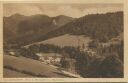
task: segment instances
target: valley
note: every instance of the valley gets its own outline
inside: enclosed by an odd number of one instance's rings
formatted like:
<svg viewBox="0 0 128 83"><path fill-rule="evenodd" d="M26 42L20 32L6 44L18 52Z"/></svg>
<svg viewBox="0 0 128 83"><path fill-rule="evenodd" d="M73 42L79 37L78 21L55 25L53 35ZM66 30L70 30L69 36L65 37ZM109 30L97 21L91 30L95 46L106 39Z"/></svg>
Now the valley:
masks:
<svg viewBox="0 0 128 83"><path fill-rule="evenodd" d="M98 77L107 78L123 78L123 72L124 54L123 52L124 48L123 29L123 14L122 10L117 12L110 12L103 14L91 14L83 16L79 18L75 18L63 15L52 17L45 15L39 14L28 16L21 15L19 14L15 14L9 17L4 17L4 72L4 77L32 77L55 78L81 78L79 77L86 78L100 78Z"/></svg>

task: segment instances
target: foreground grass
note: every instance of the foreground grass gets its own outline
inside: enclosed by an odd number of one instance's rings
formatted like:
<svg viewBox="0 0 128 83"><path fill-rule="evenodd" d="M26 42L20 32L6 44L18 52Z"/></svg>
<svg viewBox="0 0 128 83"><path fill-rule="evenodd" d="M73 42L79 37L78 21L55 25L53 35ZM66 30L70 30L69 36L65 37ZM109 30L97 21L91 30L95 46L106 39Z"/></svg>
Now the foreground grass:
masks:
<svg viewBox="0 0 128 83"><path fill-rule="evenodd" d="M53 67L40 62L41 61L33 60L28 58L22 57L18 57L6 55L4 55L4 68L14 71L24 74L31 75L29 76L43 77L47 77L52 78L50 77L54 78L58 77L60 78L69 77L67 76L66 76L58 74L59 72L56 68ZM4 71L4 77L8 77L8 75L5 75L6 72ZM58 73L54 73L57 72L58 72ZM14 75L13 77L15 77ZM19 75L18 77L20 77Z"/></svg>
<svg viewBox="0 0 128 83"><path fill-rule="evenodd" d="M46 75L36 74L35 73L23 70L19 70L10 66L4 66L4 68L9 70L14 71L19 73L26 74L33 77L48 77Z"/></svg>

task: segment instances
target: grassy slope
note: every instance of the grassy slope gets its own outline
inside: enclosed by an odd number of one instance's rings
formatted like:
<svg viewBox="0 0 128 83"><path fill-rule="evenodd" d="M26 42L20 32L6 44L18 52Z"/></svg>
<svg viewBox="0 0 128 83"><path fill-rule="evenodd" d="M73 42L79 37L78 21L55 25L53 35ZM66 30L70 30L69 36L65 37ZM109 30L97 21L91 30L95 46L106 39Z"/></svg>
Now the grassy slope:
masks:
<svg viewBox="0 0 128 83"><path fill-rule="evenodd" d="M10 66L19 70L24 71L22 70L32 72L36 74L39 74L44 75L48 77L59 77L62 78L67 76L64 76L57 73L59 73L57 69L53 67L42 63L38 61L22 57L18 57L12 56L4 55L4 66ZM4 77L11 77L7 75L7 71L8 72L12 72L7 70L4 69ZM11 73L15 73L15 77L17 76L17 74L18 74L20 73L16 73L12 71L13 72ZM19 77L22 77L22 75L18 75ZM10 76L13 76L14 77L13 75Z"/></svg>
<svg viewBox="0 0 128 83"><path fill-rule="evenodd" d="M9 69L4 68L4 75L3 73L4 77L10 78L17 77L25 77L23 78L29 77L33 77L33 76L26 74L24 74L19 72L13 71Z"/></svg>
<svg viewBox="0 0 128 83"><path fill-rule="evenodd" d="M72 46L76 47L80 45L81 46L84 44L86 47L91 40L89 37L79 36L75 35L77 36L73 35L66 34L61 36L60 36L49 39L44 41L38 42L28 45L25 46L29 46L35 44L42 44L40 43L47 44L51 44L56 45L61 47L62 46Z"/></svg>

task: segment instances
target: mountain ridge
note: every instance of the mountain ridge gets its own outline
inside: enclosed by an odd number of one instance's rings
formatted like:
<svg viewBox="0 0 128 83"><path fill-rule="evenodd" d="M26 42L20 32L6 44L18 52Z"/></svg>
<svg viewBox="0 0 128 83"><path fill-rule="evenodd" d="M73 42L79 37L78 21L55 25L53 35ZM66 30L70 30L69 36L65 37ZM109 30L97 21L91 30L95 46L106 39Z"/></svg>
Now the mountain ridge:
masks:
<svg viewBox="0 0 128 83"><path fill-rule="evenodd" d="M111 13L101 14L96 14L88 15L81 17L78 19L74 20L71 22L66 24L59 29L54 30L56 31L50 32L46 35L51 35L52 38L53 36L54 38L53 33L57 33L55 35L56 38L57 35L62 35L68 33L75 35L83 35L88 36L94 39L97 39L103 42L104 42L103 40L105 39L105 40L109 40L114 37L118 36L120 32L123 32L123 12L122 11L118 12ZM104 38L107 36L109 36L108 39L106 39Z"/></svg>
<svg viewBox="0 0 128 83"><path fill-rule="evenodd" d="M4 17L4 37L5 41L10 41L8 42L12 41L12 42L17 40L18 39L19 39L25 36L28 37L26 36L34 36L34 34L38 36L35 37L38 37L40 35L45 34L50 31L54 30L58 28L66 23L67 23L73 20L73 18L65 16L59 16L59 20L60 21L56 21L58 22L57 25L55 25L53 24L53 20L58 18L58 17L48 17L50 16L40 14L36 15L26 16L18 14L13 14L15 15L12 15L8 17ZM32 39L30 37L29 37L30 39L31 41Z"/></svg>
<svg viewBox="0 0 128 83"><path fill-rule="evenodd" d="M65 34L80 35L84 35L89 37L93 39L96 39L102 42L106 42L110 40L110 39L119 35L119 33L123 32L123 12L121 11L118 12L102 14L94 14L86 15L82 17L78 18L74 18L70 17L69 18L67 21L64 20L68 18L62 15L56 16L57 17L52 17L52 19L48 16L45 17L45 19L41 19L39 14L38 21L32 20L31 19L37 19L37 17L35 18L34 17L30 19L26 22L20 24L22 25L23 32L21 33L28 31L23 29L24 28L25 28L27 24L23 24L29 22L28 23L28 27L31 27L29 28L27 28L29 32L30 33L34 33L32 31L33 31L35 31L35 34L21 35L21 37L18 37L14 39L11 40L16 42L15 43L21 42L19 43L22 45L26 45L31 43L38 42L49 39L55 37L60 36ZM64 18L60 21L56 20L57 19L61 18L60 17ZM34 26L38 26L38 30L32 26ZM53 23L54 19L55 20L55 24ZM57 26L56 24L57 22L58 24ZM43 24L43 28L42 25L42 23ZM31 31L31 28L33 30ZM65 24L62 23L64 22ZM43 31L42 28L44 29ZM22 31L22 30L18 30L21 31ZM48 30L47 28L48 26ZM51 19L48 19L49 18ZM60 24L61 23L63 24Z"/></svg>

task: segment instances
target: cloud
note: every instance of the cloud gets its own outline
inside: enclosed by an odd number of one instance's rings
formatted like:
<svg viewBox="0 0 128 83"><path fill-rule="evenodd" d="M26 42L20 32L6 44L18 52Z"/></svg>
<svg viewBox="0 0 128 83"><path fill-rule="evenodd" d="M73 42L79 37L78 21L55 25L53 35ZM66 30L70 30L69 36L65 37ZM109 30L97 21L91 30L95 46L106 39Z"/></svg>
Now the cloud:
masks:
<svg viewBox="0 0 128 83"><path fill-rule="evenodd" d="M121 4L40 4L36 3L34 4L30 3L32 4L28 3L25 4L21 3L23 4L19 3L7 3L9 4L4 4L4 16L9 16L16 13L19 13L23 15L30 16L28 15L41 14L45 14L52 17L60 15L64 15L74 17L80 17L88 14L103 13L109 12L122 11L123 9L123 5Z"/></svg>

